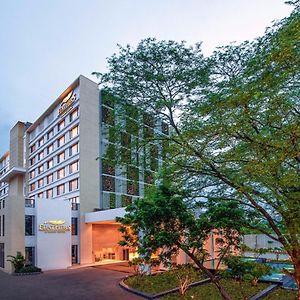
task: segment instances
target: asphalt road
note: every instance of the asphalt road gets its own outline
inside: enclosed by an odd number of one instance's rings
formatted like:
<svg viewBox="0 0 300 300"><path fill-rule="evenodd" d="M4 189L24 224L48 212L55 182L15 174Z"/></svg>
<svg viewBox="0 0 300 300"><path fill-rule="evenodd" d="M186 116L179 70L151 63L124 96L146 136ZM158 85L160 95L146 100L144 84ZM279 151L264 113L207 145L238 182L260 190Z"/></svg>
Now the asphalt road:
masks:
<svg viewBox="0 0 300 300"><path fill-rule="evenodd" d="M117 285L121 279L127 275L122 271L90 267L81 269L49 271L39 275L19 276L13 276L0 271L0 300L70 300L137 300L142 298L127 292Z"/></svg>

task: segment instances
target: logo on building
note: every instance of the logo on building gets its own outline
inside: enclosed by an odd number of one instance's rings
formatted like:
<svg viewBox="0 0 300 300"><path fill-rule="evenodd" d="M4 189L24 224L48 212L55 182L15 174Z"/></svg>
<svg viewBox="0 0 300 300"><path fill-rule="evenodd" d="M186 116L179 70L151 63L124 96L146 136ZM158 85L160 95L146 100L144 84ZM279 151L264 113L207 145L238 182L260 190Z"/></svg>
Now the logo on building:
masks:
<svg viewBox="0 0 300 300"><path fill-rule="evenodd" d="M77 96L72 90L62 101L61 103L61 107L59 109L59 116L61 117L67 114L73 107L73 105L77 98Z"/></svg>
<svg viewBox="0 0 300 300"><path fill-rule="evenodd" d="M65 221L63 220L49 220L51 221L47 221L42 224L39 225L39 231L43 231L46 233L64 233L72 230L70 225L65 225Z"/></svg>

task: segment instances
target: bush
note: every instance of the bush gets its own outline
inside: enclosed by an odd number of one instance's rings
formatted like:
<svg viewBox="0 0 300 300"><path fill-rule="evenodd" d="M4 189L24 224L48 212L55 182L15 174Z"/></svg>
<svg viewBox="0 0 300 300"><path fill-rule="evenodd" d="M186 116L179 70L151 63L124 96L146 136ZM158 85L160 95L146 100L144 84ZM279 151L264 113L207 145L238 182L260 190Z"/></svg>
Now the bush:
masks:
<svg viewBox="0 0 300 300"><path fill-rule="evenodd" d="M11 262L14 268L14 271L17 273L23 268L25 263L25 259L21 252L17 252L16 256L10 255L6 256L10 259L7 259L7 261Z"/></svg>
<svg viewBox="0 0 300 300"><path fill-rule="evenodd" d="M32 273L41 272L42 270L40 268L30 265L26 266L23 266L19 271L19 273Z"/></svg>

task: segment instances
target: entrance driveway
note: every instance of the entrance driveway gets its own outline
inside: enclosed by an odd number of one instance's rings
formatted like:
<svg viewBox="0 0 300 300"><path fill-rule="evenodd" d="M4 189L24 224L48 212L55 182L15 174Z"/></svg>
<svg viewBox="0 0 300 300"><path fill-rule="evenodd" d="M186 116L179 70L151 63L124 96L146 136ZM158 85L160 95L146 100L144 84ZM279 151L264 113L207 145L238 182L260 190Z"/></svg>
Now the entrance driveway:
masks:
<svg viewBox="0 0 300 300"><path fill-rule="evenodd" d="M67 270L49 271L39 275L21 276L12 276L0 271L0 300L52 300L56 299L69 300L137 300L142 298L127 292L121 288L118 284L122 278L127 275L123 272L101 268L90 267L81 269Z"/></svg>

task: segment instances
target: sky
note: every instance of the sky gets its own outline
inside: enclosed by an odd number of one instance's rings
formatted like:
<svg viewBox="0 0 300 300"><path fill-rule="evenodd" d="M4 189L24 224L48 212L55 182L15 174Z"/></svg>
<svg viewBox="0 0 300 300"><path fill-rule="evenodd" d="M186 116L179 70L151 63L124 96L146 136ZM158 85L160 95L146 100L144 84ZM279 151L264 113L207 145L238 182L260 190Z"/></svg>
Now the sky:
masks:
<svg viewBox="0 0 300 300"><path fill-rule="evenodd" d="M204 54L209 56L217 46L225 45L233 41L240 42L253 39L262 35L267 27L274 21L290 15L292 8L284 4L284 0L84 0L15 0L13 1L1 1L0 18L0 157L9 147L9 130L17 121L34 122L60 94L81 74L96 81L96 77L90 76L93 71L106 72L107 58L117 51L117 44L135 46L142 38L153 37L158 39L184 41L191 45L201 41Z"/></svg>

